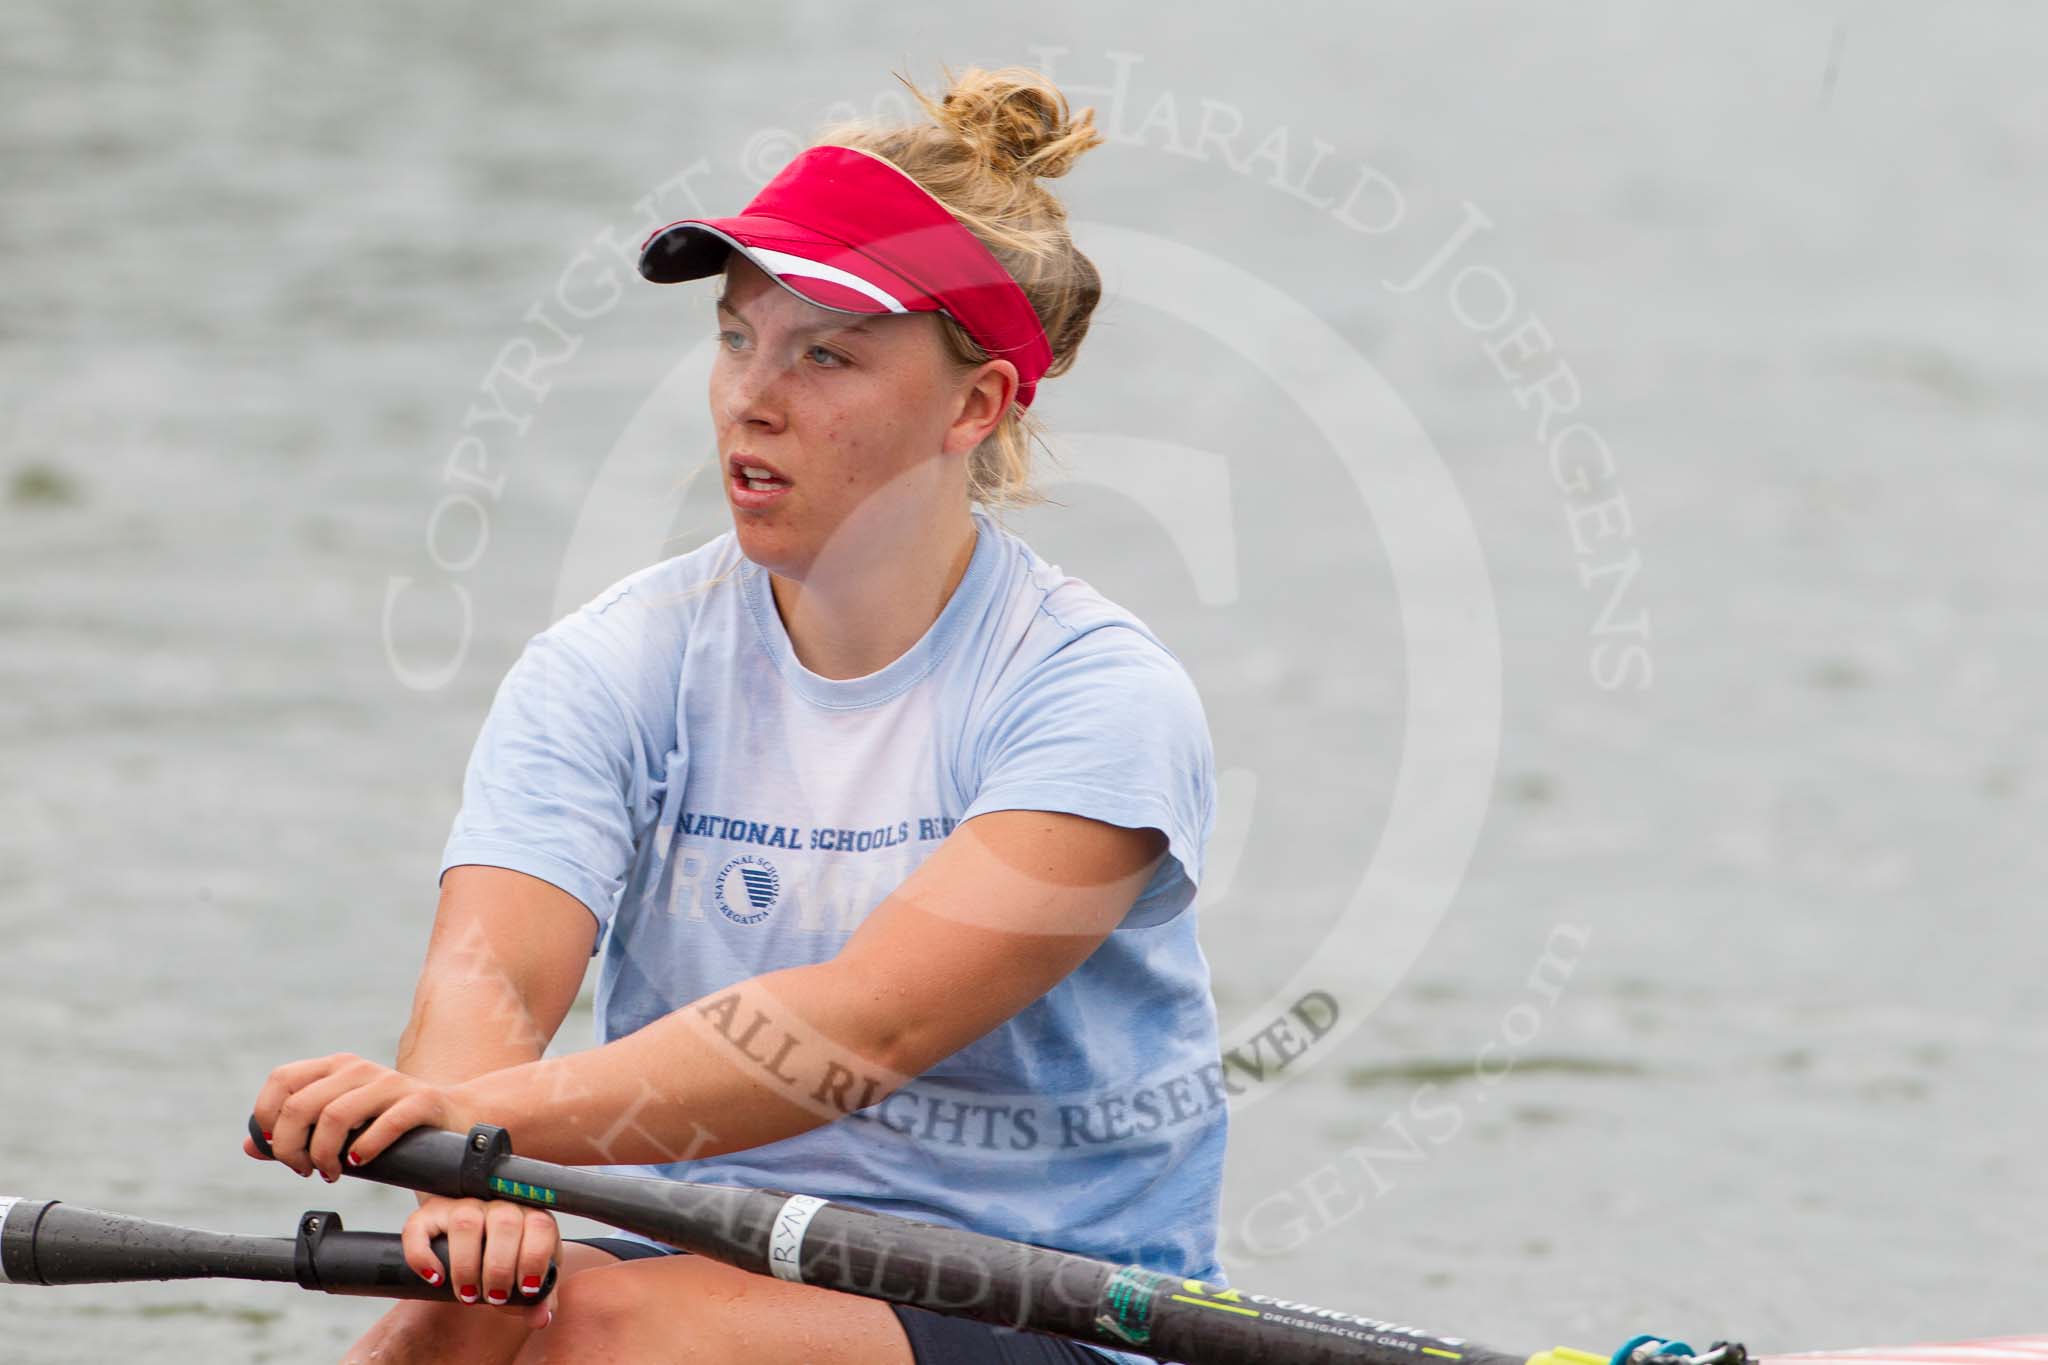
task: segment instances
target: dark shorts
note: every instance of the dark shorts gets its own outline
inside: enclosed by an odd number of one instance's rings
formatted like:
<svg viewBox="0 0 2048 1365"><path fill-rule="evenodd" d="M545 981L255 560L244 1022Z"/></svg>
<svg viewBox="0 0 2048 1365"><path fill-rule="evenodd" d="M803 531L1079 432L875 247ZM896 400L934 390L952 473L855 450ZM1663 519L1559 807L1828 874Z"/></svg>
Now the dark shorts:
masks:
<svg viewBox="0 0 2048 1365"><path fill-rule="evenodd" d="M1103 1365L1112 1358L1085 1345L1067 1339L945 1316L907 1305L891 1304L909 1341L917 1365ZM633 1239L610 1237L567 1238L609 1253L622 1260L673 1254Z"/></svg>

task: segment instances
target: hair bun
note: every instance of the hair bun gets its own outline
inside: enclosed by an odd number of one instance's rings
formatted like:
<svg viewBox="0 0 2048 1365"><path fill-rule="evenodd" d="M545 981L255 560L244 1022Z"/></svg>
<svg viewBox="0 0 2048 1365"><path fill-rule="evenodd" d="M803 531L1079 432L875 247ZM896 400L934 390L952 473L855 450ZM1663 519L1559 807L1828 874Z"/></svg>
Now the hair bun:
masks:
<svg viewBox="0 0 2048 1365"><path fill-rule="evenodd" d="M912 87L913 92L936 122L975 150L995 171L1009 176L1054 178L1066 174L1083 152L1105 141L1093 125L1093 107L1083 109L1078 117L1071 117L1066 97L1041 72L1015 65L992 71L970 66L956 77L947 71L948 90L937 105Z"/></svg>
<svg viewBox="0 0 2048 1365"><path fill-rule="evenodd" d="M1066 99L1045 75L1023 66L991 70L971 66L956 76L944 67L944 94L928 97L904 72L893 73L927 117L899 124L853 119L821 129L813 144L843 146L882 157L914 180L981 241L1022 290L1044 329L1054 357L1043 378L1057 378L1072 369L1102 294L1101 274L1074 242L1061 199L1039 179L1065 175L1084 152L1108 141L1093 125L1093 108L1071 117ZM991 508L1024 507L1043 500L1030 485L1031 445L1039 439L1039 418L1013 405L967 459L969 500ZM941 314L938 321L953 365L972 368L990 357L952 318Z"/></svg>

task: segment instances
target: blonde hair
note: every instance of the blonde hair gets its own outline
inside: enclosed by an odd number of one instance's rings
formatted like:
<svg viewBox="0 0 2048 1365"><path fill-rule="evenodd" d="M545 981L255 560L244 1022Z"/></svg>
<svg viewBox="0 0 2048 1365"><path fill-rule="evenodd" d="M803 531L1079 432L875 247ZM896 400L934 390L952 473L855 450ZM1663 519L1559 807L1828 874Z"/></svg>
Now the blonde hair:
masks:
<svg viewBox="0 0 2048 1365"><path fill-rule="evenodd" d="M1059 199L1037 181L1065 175L1082 153L1106 141L1093 125L1093 107L1071 117L1066 99L1042 73L1013 65L992 71L970 66L956 77L946 70L947 90L936 102L896 73L933 122L891 128L860 122L839 123L821 131L814 145L844 146L883 157L917 181L979 239L1018 283L1045 330L1053 356L1046 379L1071 370L1101 294L1100 275L1069 235L1066 210ZM994 509L1020 508L1044 501L1031 484L1032 442L1044 445L1041 421L1013 403L995 428L968 456L969 497ZM952 318L938 317L950 353L964 369L991 358Z"/></svg>

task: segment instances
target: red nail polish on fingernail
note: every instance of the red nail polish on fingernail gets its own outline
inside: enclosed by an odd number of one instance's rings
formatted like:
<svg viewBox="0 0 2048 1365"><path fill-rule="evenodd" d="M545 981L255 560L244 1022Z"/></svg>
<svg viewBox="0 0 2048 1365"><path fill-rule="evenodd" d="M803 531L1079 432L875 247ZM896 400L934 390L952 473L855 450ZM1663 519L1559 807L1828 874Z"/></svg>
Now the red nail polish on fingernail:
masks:
<svg viewBox="0 0 2048 1365"><path fill-rule="evenodd" d="M346 1157L347 1163L351 1166L359 1166L362 1164L361 1160L354 1151L350 1151Z"/></svg>
<svg viewBox="0 0 2048 1365"><path fill-rule="evenodd" d="M473 1285L463 1285L458 1288L457 1295L465 1303L475 1303L477 1299L477 1287Z"/></svg>
<svg viewBox="0 0 2048 1365"><path fill-rule="evenodd" d="M267 1143L272 1141L273 1134L269 1131L264 1131L262 1134L264 1141Z"/></svg>
<svg viewBox="0 0 2048 1365"><path fill-rule="evenodd" d="M443 1274L437 1269L430 1269L421 1275L429 1285L438 1287L443 1281Z"/></svg>
<svg viewBox="0 0 2048 1365"><path fill-rule="evenodd" d="M533 1295L538 1293L541 1287L541 1277L536 1275L530 1275L523 1278L521 1282L521 1291L528 1295Z"/></svg>
<svg viewBox="0 0 2048 1365"><path fill-rule="evenodd" d="M487 1302L494 1306L503 1306L509 1302L509 1294L503 1291L493 1290L486 1295Z"/></svg>

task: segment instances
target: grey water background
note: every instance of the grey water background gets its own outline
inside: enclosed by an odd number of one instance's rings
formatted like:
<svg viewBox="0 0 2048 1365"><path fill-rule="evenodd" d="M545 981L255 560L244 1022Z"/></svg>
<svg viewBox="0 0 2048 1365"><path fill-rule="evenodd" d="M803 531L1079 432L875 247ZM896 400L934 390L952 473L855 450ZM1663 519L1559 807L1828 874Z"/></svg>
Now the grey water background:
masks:
<svg viewBox="0 0 2048 1365"><path fill-rule="evenodd" d="M1513 1347L1609 1346L1640 1328L1784 1350L2041 1331L2044 1088L2042 622L2048 181L2047 13L2029 5L1413 6L1191 4L1162 9L776 6L14 3L0 10L0 961L0 1189L238 1231L282 1233L309 1206L394 1228L408 1200L384 1189L300 1185L239 1155L240 1121L269 1066L333 1049L389 1058L404 1019L463 762L496 682L525 639L615 574L702 541L722 517L715 488L680 483L710 444L661 386L711 328L701 295L626 286L537 393L509 390L528 428L486 427L495 496L443 473L494 357L517 337L556 347L526 316L572 267L585 306L603 293L579 250L696 212L733 212L839 101L875 108L897 67L931 88L940 64L1041 63L1119 133L1056 186L1079 221L1147 232L1260 280L1327 324L1247 357L1115 281L1078 369L1043 392L1053 446L1170 461L1110 467L1014 523L1044 554L1142 613L1190 665L1233 780L1204 931L1227 1024L1256 1027L1303 962L1338 999L1363 966L1322 949L1384 834L1411 701L1399 571L1361 497L1375 452L1331 450L1280 381L1362 360L1426 429L1483 552L1492 600L1409 604L1498 620L1500 751L1435 779L1487 801L1472 859L1418 960L1331 1054L1281 1072L1236 1119L1224 1210L1236 1282ZM331 1359L373 1310L275 1287L210 1284L0 1291L0 1360ZM1549 332L1616 473L1584 496L1552 480L1537 420L1484 348L1533 314ZM1646 669L1596 678L1614 563L1637 564L1607 623L1647 620ZM1402 195L1400 224L1369 234L1327 207L1370 165ZM1458 259L1499 273L1403 291L1472 206L1489 221ZM674 477L616 457L651 397ZM1481 331L1489 281L1513 288L1513 322ZM635 203L701 163L656 219ZM402 682L461 651L443 685Z"/></svg>

